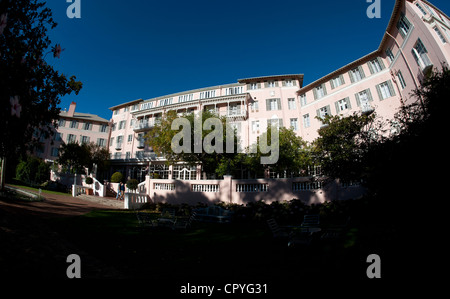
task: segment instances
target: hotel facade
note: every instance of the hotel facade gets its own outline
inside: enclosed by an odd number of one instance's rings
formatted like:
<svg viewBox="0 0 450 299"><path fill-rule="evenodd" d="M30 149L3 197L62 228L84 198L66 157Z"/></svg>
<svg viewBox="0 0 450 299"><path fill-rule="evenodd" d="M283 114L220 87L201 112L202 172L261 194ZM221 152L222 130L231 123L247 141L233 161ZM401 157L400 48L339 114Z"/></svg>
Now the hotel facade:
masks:
<svg viewBox="0 0 450 299"><path fill-rule="evenodd" d="M391 18L378 49L338 69L307 85L303 85L303 74L288 74L239 79L234 83L196 89L144 100L140 99L112 107L111 130L108 145L111 157L113 171L121 171L125 176L143 181L147 173L158 173L160 179L173 180L201 180L209 177L202 173L201 166L191 167L184 165L166 165L164 157L158 157L145 143L144 135L169 111L173 110L179 113L212 110L221 116L225 116L231 125L236 128L242 149L256 142L270 123L293 129L295 133L306 141L311 142L318 137L318 129L323 125L316 116L338 115L347 116L355 112L368 113L376 111L377 115L387 121L392 120L394 115L402 105L417 101L410 95L430 73L434 69L439 70L450 61L450 18L428 1L396 0ZM395 130L394 122L391 129ZM241 179L246 179L245 173ZM280 177L280 173L273 176ZM148 185L148 189L155 187Z"/></svg>

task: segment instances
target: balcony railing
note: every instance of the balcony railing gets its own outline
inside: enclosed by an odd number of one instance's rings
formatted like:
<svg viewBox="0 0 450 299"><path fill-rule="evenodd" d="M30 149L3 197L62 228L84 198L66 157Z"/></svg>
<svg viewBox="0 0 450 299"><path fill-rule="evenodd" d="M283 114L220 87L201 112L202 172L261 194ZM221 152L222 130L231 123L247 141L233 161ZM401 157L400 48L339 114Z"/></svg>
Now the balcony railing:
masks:
<svg viewBox="0 0 450 299"><path fill-rule="evenodd" d="M114 160L158 160L158 158L162 158L156 155L156 153L152 152L139 151L132 154L125 154L117 153L113 155L112 155L111 159Z"/></svg>
<svg viewBox="0 0 450 299"><path fill-rule="evenodd" d="M140 121L134 124L133 130L136 132L143 131L147 130L155 126L155 120L143 120L145 121Z"/></svg>
<svg viewBox="0 0 450 299"><path fill-rule="evenodd" d="M361 110L363 114L369 114L373 112L374 110L374 108L369 104L371 103L366 102L365 103L361 103Z"/></svg>

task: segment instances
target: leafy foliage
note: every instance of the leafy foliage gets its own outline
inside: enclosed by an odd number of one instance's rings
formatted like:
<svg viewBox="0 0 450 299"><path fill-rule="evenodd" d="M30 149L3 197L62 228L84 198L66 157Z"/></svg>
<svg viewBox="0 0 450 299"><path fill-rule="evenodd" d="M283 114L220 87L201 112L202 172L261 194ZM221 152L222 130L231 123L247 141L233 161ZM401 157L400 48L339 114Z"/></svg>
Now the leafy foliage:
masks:
<svg viewBox="0 0 450 299"><path fill-rule="evenodd" d="M50 165L46 163L42 160L32 156L30 156L25 160L20 161L16 168L16 178L25 183L33 185L42 183L48 180L50 171Z"/></svg>
<svg viewBox="0 0 450 299"><path fill-rule="evenodd" d="M111 177L111 182L114 183L118 183L122 181L123 180L123 176L122 173L118 172L115 172Z"/></svg>
<svg viewBox="0 0 450 299"><path fill-rule="evenodd" d="M74 92L78 94L82 86L81 82L77 82L75 76L68 77L60 73L45 61L46 55L53 52L55 58L60 52L56 46L51 49L51 41L47 34L49 29L54 29L57 25L52 16L51 10L45 7L45 3L37 0L6 0L0 2L0 15L4 21L0 38L0 101L3 105L0 111L0 125L2 129L0 134L0 156L9 157L25 152L37 144L41 136L46 138L53 135L60 110L59 106L61 97Z"/></svg>
<svg viewBox="0 0 450 299"><path fill-rule="evenodd" d="M136 190L138 188L138 184L139 184L138 180L134 179L131 179L126 182L126 184L127 188L131 190Z"/></svg>
<svg viewBox="0 0 450 299"><path fill-rule="evenodd" d="M201 164L204 172L212 174L213 173L220 175L226 174L229 161L234 160L237 154L237 142L236 132L227 123L225 117L220 117L212 111L204 111L200 114L188 113L183 114L181 118L185 119L186 128L183 126L177 129L172 130L172 124L178 117L175 111L168 111L161 119L160 123L151 129L146 136L147 142L157 154L165 157L170 162L179 162L183 161L191 165ZM186 138L179 139L179 146L186 146L186 151L177 152L172 149L172 141L176 140L175 136L183 130L188 130L190 139L186 140ZM219 129L221 133L221 140L211 139L211 144L216 147L223 149L222 152L215 152L212 148L208 148L208 143L203 143L210 133ZM203 130L204 124L209 119L219 119L222 128L217 128L213 125L210 130ZM228 132L232 132L234 149L232 153L226 153L227 130L228 125ZM201 152L195 149L200 144ZM195 136L201 137L201 140L196 140Z"/></svg>

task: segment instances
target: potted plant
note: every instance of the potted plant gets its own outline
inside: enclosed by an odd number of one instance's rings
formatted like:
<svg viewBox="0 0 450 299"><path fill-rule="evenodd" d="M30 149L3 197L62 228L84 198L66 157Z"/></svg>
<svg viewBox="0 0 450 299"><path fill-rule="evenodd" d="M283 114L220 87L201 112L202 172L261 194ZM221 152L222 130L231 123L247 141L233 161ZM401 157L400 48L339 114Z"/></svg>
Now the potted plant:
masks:
<svg viewBox="0 0 450 299"><path fill-rule="evenodd" d="M92 185L93 181L94 180L90 177L86 177L85 179L85 183L89 185ZM87 188L85 189L86 191L86 195L92 195L93 193L93 192L92 188Z"/></svg>
<svg viewBox="0 0 450 299"><path fill-rule="evenodd" d="M126 182L126 184L127 188L133 191L134 192L138 187L139 182L135 179L131 179Z"/></svg>

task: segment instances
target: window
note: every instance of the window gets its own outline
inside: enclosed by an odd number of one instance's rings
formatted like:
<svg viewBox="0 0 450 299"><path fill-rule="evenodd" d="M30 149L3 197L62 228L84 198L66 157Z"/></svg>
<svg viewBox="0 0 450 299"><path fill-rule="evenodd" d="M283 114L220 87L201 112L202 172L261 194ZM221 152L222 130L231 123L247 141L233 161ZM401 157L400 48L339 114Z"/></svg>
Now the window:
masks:
<svg viewBox="0 0 450 299"><path fill-rule="evenodd" d="M67 122L63 119L60 119L58 123L58 126L61 127L65 127L65 122Z"/></svg>
<svg viewBox="0 0 450 299"><path fill-rule="evenodd" d="M349 71L349 76L352 83L358 82L359 81L366 77L365 76L364 72L361 66L357 66L359 67L353 69Z"/></svg>
<svg viewBox="0 0 450 299"><path fill-rule="evenodd" d="M131 152L127 151L126 154L126 159L130 159L131 157Z"/></svg>
<svg viewBox="0 0 450 299"><path fill-rule="evenodd" d="M303 123L305 128L311 127L310 126L310 118L309 114L305 114L304 116L303 114Z"/></svg>
<svg viewBox="0 0 450 299"><path fill-rule="evenodd" d="M119 126L118 130L121 130L125 128L126 122L127 121L121 121L119 122Z"/></svg>
<svg viewBox="0 0 450 299"><path fill-rule="evenodd" d="M204 99L208 98L215 97L215 90L210 90L206 91L200 92L200 99Z"/></svg>
<svg viewBox="0 0 450 299"><path fill-rule="evenodd" d="M140 110L151 109L153 107L153 103L155 102L152 101L150 102L148 102L141 104Z"/></svg>
<svg viewBox="0 0 450 299"><path fill-rule="evenodd" d="M90 142L90 137L88 136L81 136L81 144L86 144Z"/></svg>
<svg viewBox="0 0 450 299"><path fill-rule="evenodd" d="M330 106L328 105L326 106L325 106L317 110L317 115L318 117L323 119L324 118L331 115L330 110Z"/></svg>
<svg viewBox="0 0 450 299"><path fill-rule="evenodd" d="M122 148L123 138L123 136L121 135L119 136L117 136L116 145L116 149L118 149Z"/></svg>
<svg viewBox="0 0 450 299"><path fill-rule="evenodd" d="M273 81L274 80L270 81L266 81L265 83L265 87L268 88L278 87L278 81Z"/></svg>
<svg viewBox="0 0 450 299"><path fill-rule="evenodd" d="M108 125L104 124L100 126L100 132L104 132L103 133L107 132Z"/></svg>
<svg viewBox="0 0 450 299"><path fill-rule="evenodd" d="M182 165L174 165L173 168L173 179L186 180L195 180L197 171L196 166Z"/></svg>
<svg viewBox="0 0 450 299"><path fill-rule="evenodd" d="M291 87L296 86L296 80L292 79L284 79L286 80L282 81L282 86L285 87Z"/></svg>
<svg viewBox="0 0 450 299"><path fill-rule="evenodd" d="M243 86L237 86L233 87L230 87L225 89L225 95L230 95L239 94L243 93Z"/></svg>
<svg viewBox="0 0 450 299"><path fill-rule="evenodd" d="M397 77L400 83L402 89L404 89L406 87L406 83L403 76L402 75L401 71L398 71L397 73Z"/></svg>
<svg viewBox="0 0 450 299"><path fill-rule="evenodd" d="M97 141L97 145L103 147L107 146L106 145L106 140L103 138L98 138Z"/></svg>
<svg viewBox="0 0 450 299"><path fill-rule="evenodd" d="M259 106L258 101L255 101L249 105L251 105L251 111L254 112L259 112Z"/></svg>
<svg viewBox="0 0 450 299"><path fill-rule="evenodd" d="M393 88L391 80L388 80L388 81L381 83L376 86L380 101L390 97L395 96L395 92Z"/></svg>
<svg viewBox="0 0 450 299"><path fill-rule="evenodd" d="M173 98L167 98L165 99L161 99L159 102L159 106L163 106L172 104Z"/></svg>
<svg viewBox="0 0 450 299"><path fill-rule="evenodd" d="M193 99L193 94L186 94L188 95L183 95L179 96L178 102L180 103L183 102L192 101Z"/></svg>
<svg viewBox="0 0 450 299"><path fill-rule="evenodd" d="M56 157L58 157L59 153L59 148L52 147L51 152L51 156Z"/></svg>
<svg viewBox="0 0 450 299"><path fill-rule="evenodd" d="M260 121L252 121L252 133L254 133L258 134L260 129L259 122Z"/></svg>
<svg viewBox="0 0 450 299"><path fill-rule="evenodd" d="M389 63L393 63L391 62L393 61L395 57L391 49L389 48L387 48L385 52L387 57L389 61Z"/></svg>
<svg viewBox="0 0 450 299"><path fill-rule="evenodd" d="M131 111L135 111L138 110L138 104L136 104L131 107Z"/></svg>
<svg viewBox="0 0 450 299"><path fill-rule="evenodd" d="M377 57L378 58L368 62L368 66L371 73L372 74L379 72L385 68L384 65L383 60L382 62L381 58Z"/></svg>
<svg viewBox="0 0 450 299"><path fill-rule="evenodd" d="M132 142L133 136L134 135L130 134L129 133L127 141L128 143Z"/></svg>
<svg viewBox="0 0 450 299"><path fill-rule="evenodd" d="M358 108L359 107L361 107L362 112L369 112L374 110L370 104L370 102L373 100L370 89L367 89L355 94L355 96Z"/></svg>
<svg viewBox="0 0 450 299"><path fill-rule="evenodd" d="M113 123L112 126L111 132L112 131L113 133L116 129L117 123Z"/></svg>
<svg viewBox="0 0 450 299"><path fill-rule="evenodd" d="M325 84L321 84L313 89L314 99L316 100L321 98L327 94Z"/></svg>
<svg viewBox="0 0 450 299"><path fill-rule="evenodd" d="M253 82L255 83L251 83L247 85L247 89L249 90L253 90L260 89L261 87L261 83L259 83Z"/></svg>
<svg viewBox="0 0 450 299"><path fill-rule="evenodd" d="M337 113L343 112L344 111L348 109L351 109L351 106L349 97L347 97L345 98L340 100L336 102L335 101L335 105Z"/></svg>
<svg viewBox="0 0 450 299"><path fill-rule="evenodd" d="M409 21L403 13L402 14L397 24L397 27L401 36L404 38L408 33L410 30L411 25Z"/></svg>
<svg viewBox="0 0 450 299"><path fill-rule="evenodd" d="M85 123L84 126L84 130L92 130L92 123Z"/></svg>
<svg viewBox="0 0 450 299"><path fill-rule="evenodd" d="M72 143L76 142L76 136L73 134L68 134L67 139L67 143Z"/></svg>
<svg viewBox="0 0 450 299"><path fill-rule="evenodd" d="M288 109L290 110L294 110L296 109L296 105L295 98L288 98Z"/></svg>
<svg viewBox="0 0 450 299"><path fill-rule="evenodd" d="M432 64L427 54L427 51L420 39L418 39L413 49L412 48L412 53L417 63L422 70L424 70L428 67L432 65Z"/></svg>
<svg viewBox="0 0 450 299"><path fill-rule="evenodd" d="M114 155L114 159L117 159L115 160L121 159L121 153L120 152L116 152Z"/></svg>
<svg viewBox="0 0 450 299"><path fill-rule="evenodd" d="M114 115L118 115L120 110L121 109L114 110L114 114L113 112Z"/></svg>
<svg viewBox="0 0 450 299"><path fill-rule="evenodd" d="M279 98L275 98L271 99L266 99L266 110L269 111L277 110L281 110L281 102Z"/></svg>
<svg viewBox="0 0 450 299"><path fill-rule="evenodd" d="M78 127L78 122L76 120L72 120L74 121L71 121L70 126L70 128L75 129L79 128Z"/></svg>
<svg viewBox="0 0 450 299"><path fill-rule="evenodd" d="M344 79L342 75L340 75L330 80L330 84L332 89L336 88L344 84Z"/></svg>
<svg viewBox="0 0 450 299"><path fill-rule="evenodd" d="M301 94L303 95L300 95L300 102L301 106L305 106L307 103L307 99L305 94Z"/></svg>
<svg viewBox="0 0 450 299"><path fill-rule="evenodd" d="M130 107L129 108L128 106L124 108L124 112L128 112Z"/></svg>
<svg viewBox="0 0 450 299"><path fill-rule="evenodd" d="M298 119L296 118L291 118L290 121L290 127L293 128L294 131L297 131L298 129Z"/></svg>
<svg viewBox="0 0 450 299"><path fill-rule="evenodd" d="M322 119L320 121L319 119L321 126L324 126L324 123L323 125L322 120L328 116L331 116L331 113L330 106L328 105L321 108L316 111L318 118Z"/></svg>
<svg viewBox="0 0 450 299"><path fill-rule="evenodd" d="M445 45L446 41L446 40L442 33L437 27L436 25L434 28L433 28L436 33L440 39L442 43L444 43Z"/></svg>
<svg viewBox="0 0 450 299"><path fill-rule="evenodd" d="M423 7L418 3L414 4L417 6L423 15L426 15L427 13Z"/></svg>
<svg viewBox="0 0 450 299"><path fill-rule="evenodd" d="M57 141L62 141L63 135L62 133L56 132L54 136L54 140Z"/></svg>

